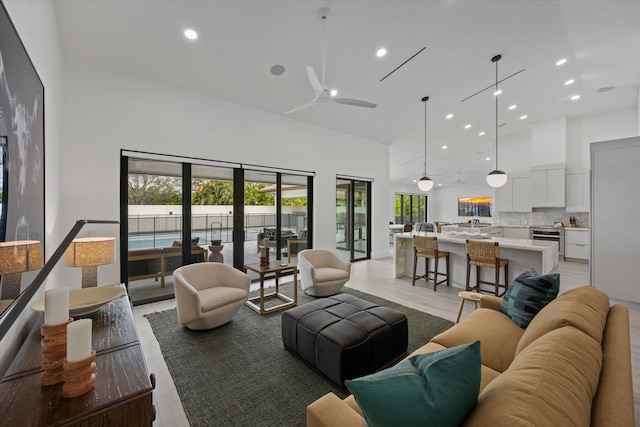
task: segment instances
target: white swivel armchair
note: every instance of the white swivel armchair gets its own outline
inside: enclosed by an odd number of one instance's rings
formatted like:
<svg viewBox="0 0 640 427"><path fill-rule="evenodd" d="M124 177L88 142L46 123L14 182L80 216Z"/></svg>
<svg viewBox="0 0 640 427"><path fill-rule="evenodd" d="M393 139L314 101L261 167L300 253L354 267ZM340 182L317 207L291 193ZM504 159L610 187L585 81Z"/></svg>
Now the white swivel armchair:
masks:
<svg viewBox="0 0 640 427"><path fill-rule="evenodd" d="M205 262L182 266L173 272L176 301L179 323L191 329L198 330L211 329L229 322L247 300L249 295L250 279L248 275L225 264L209 262Z"/></svg>
<svg viewBox="0 0 640 427"><path fill-rule="evenodd" d="M350 279L351 263L332 251L323 249L307 249L298 253L298 265L300 272L302 289L308 294L314 296L328 296L337 294L348 280Z"/></svg>

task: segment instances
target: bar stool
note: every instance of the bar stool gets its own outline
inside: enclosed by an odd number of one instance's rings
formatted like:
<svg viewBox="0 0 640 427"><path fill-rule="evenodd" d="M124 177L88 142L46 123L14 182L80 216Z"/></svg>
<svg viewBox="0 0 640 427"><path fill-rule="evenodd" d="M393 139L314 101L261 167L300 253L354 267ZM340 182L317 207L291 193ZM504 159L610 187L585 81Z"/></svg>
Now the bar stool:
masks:
<svg viewBox="0 0 640 427"><path fill-rule="evenodd" d="M466 286L467 291L475 290L479 292L491 292L480 288L480 284L486 284L495 286L495 295L500 296L505 293L499 294L499 288L504 287L506 293L508 286L508 259L500 259L500 250L498 242L473 240L466 240L467 267ZM495 268L495 281L493 282L480 280L480 267ZM470 286L471 265L476 266L476 283L474 287ZM504 266L504 285L499 284L500 268Z"/></svg>
<svg viewBox="0 0 640 427"><path fill-rule="evenodd" d="M413 236L414 252L413 278L412 285L415 286L415 280L422 278L433 281L433 290L436 291L439 284L446 282L446 285L449 286L449 251L439 251L437 237L417 236ZM425 259L425 274L421 276L416 275L418 257ZM445 258L445 263L446 273L441 273L438 271L439 259L441 258ZM435 267L433 271L429 271L429 259L435 259ZM444 276L444 279L438 281L438 276ZM429 273L434 274L430 280Z"/></svg>

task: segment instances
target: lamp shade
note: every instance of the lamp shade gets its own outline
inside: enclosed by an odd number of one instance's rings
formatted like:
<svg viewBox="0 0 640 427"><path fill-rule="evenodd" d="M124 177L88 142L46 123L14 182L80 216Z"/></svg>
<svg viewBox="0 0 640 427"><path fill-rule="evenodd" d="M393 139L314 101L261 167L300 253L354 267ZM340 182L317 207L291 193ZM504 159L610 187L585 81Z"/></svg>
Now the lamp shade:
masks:
<svg viewBox="0 0 640 427"><path fill-rule="evenodd" d="M418 182L418 188L422 191L427 192L431 190L433 186L433 182L431 178L424 176Z"/></svg>
<svg viewBox="0 0 640 427"><path fill-rule="evenodd" d="M486 179L488 184L492 187L496 188L501 187L506 184L507 180L507 175L504 171L498 170L493 170L487 175Z"/></svg>
<svg viewBox="0 0 640 427"><path fill-rule="evenodd" d="M74 239L66 251L65 256L65 265L72 267L89 267L102 265L111 263L115 261L115 238L109 237L88 237Z"/></svg>
<svg viewBox="0 0 640 427"><path fill-rule="evenodd" d="M0 274L11 274L24 272L42 268L44 264L43 259L42 246L40 241L32 240L25 240L21 241L16 241L0 242Z"/></svg>

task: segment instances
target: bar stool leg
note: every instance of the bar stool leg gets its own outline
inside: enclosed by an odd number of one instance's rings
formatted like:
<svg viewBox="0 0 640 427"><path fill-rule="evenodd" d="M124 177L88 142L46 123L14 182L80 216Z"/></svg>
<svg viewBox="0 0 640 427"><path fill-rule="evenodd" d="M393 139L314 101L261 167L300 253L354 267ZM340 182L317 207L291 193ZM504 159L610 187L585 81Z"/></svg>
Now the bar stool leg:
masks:
<svg viewBox="0 0 640 427"><path fill-rule="evenodd" d="M467 258L467 266L466 285L466 291L470 291L470 277L471 265L470 265L468 257Z"/></svg>
<svg viewBox="0 0 640 427"><path fill-rule="evenodd" d="M413 273L412 286L415 286L416 275L417 267L417 255L414 250L414 258L413 269Z"/></svg>
<svg viewBox="0 0 640 427"><path fill-rule="evenodd" d="M459 309L456 321L455 323L458 324L463 310L464 302L465 302L464 298L461 298Z"/></svg>
<svg viewBox="0 0 640 427"><path fill-rule="evenodd" d="M499 289L500 283L499 285L500 270L499 259L495 268L495 296L498 296L499 294Z"/></svg>
<svg viewBox="0 0 640 427"><path fill-rule="evenodd" d="M436 258L434 258L435 267L434 269L434 273L433 290L435 291L437 290L438 278L438 269L439 259L436 255Z"/></svg>
<svg viewBox="0 0 640 427"><path fill-rule="evenodd" d="M446 275L447 273L446 280L446 286L450 286L450 277L449 258L450 254L446 254L448 255L445 257L445 261Z"/></svg>

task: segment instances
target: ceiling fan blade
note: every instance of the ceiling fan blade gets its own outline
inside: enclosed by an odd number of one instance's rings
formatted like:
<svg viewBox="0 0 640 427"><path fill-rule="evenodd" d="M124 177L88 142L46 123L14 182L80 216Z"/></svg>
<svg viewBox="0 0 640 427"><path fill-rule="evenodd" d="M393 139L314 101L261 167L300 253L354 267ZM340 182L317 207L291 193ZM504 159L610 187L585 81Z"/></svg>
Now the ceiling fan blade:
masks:
<svg viewBox="0 0 640 427"><path fill-rule="evenodd" d="M309 81L312 87L316 93L316 95L322 94L324 90L314 70L311 66L306 66L306 70Z"/></svg>
<svg viewBox="0 0 640 427"><path fill-rule="evenodd" d="M282 113L286 115L309 107L314 105L318 103L318 96L316 96L313 100L306 103L298 107L288 111L284 113Z"/></svg>
<svg viewBox="0 0 640 427"><path fill-rule="evenodd" d="M349 105L354 106L370 108L376 108L377 104L365 101L355 99L343 98L331 98L334 102L345 105Z"/></svg>

